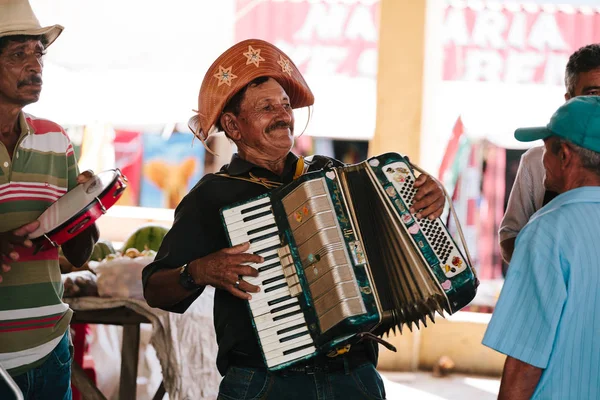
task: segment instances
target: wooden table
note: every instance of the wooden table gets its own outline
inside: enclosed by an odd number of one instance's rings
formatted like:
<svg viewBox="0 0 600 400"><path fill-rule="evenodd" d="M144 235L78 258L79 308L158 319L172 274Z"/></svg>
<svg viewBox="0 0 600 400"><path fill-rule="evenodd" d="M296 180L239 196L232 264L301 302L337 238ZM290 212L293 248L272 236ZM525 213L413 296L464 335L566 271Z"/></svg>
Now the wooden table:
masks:
<svg viewBox="0 0 600 400"><path fill-rule="evenodd" d="M123 327L122 353L120 382L119 389L119 400L132 400L136 398L137 377L140 337L140 324L152 322L144 316L126 307L121 307L93 310L75 310L71 323L77 323L98 324L119 325ZM78 364L73 363L72 372L73 383L81 393L85 400L107 400L93 383ZM166 392L162 381L152 400L161 400Z"/></svg>

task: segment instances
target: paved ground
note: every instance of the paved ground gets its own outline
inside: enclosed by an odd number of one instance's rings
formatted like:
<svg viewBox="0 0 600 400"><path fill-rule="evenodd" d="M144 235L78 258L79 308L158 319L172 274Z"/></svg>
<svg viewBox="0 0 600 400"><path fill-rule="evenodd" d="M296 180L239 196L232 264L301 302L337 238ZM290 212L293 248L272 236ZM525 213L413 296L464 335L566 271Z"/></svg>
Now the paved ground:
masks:
<svg viewBox="0 0 600 400"><path fill-rule="evenodd" d="M404 400L408 399L425 400L493 400L497 398L500 382L499 378L495 379L493 378L455 374L442 378L434 378L430 372L404 373L386 372L381 372L385 384L388 400Z"/></svg>

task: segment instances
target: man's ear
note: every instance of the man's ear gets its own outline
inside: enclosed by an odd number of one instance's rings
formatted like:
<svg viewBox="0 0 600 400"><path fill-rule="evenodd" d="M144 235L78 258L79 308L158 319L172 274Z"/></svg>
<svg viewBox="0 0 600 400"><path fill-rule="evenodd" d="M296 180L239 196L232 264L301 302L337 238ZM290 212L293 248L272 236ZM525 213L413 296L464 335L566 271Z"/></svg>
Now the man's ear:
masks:
<svg viewBox="0 0 600 400"><path fill-rule="evenodd" d="M571 165L573 163L574 159L574 155L575 155L573 150L568 144L563 142L561 145L558 155L561 163L561 167L564 169Z"/></svg>
<svg viewBox="0 0 600 400"><path fill-rule="evenodd" d="M226 134L230 139L235 141L241 139L241 134L239 129L236 116L229 112L221 114L220 121L221 125Z"/></svg>
<svg viewBox="0 0 600 400"><path fill-rule="evenodd" d="M571 99L571 94L570 96L569 92L567 92L564 94L564 98L566 102L567 101Z"/></svg>

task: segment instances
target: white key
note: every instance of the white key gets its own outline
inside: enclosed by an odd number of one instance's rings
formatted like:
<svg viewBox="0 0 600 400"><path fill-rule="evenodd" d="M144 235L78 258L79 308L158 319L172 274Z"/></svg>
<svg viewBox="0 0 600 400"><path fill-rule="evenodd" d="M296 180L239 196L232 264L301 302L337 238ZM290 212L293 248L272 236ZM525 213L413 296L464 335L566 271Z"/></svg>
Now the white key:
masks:
<svg viewBox="0 0 600 400"><path fill-rule="evenodd" d="M232 217L225 219L225 223L227 226L231 226L234 228L231 230L237 230L242 227L253 223L261 218L264 218L264 220L274 220L274 217L270 208L265 208L251 211L246 214L241 214L238 216ZM250 219L249 217L255 217Z"/></svg>
<svg viewBox="0 0 600 400"><path fill-rule="evenodd" d="M248 212L244 214L240 214L224 218L225 224L228 226L234 226L235 230L240 229L236 227L251 224L256 221L260 218L267 217L274 219L270 205L267 207L253 210ZM253 216L255 218L249 218Z"/></svg>
<svg viewBox="0 0 600 400"><path fill-rule="evenodd" d="M292 297L288 299L272 305L265 304L264 306L252 308L251 306L251 309L252 313L255 318L268 312L275 308L280 307L291 304L298 303L298 299L296 297Z"/></svg>
<svg viewBox="0 0 600 400"><path fill-rule="evenodd" d="M270 198L267 196L255 201L246 203L238 206L232 207L228 209L223 211L223 217L226 218L240 214L244 210L246 210L255 206L266 204L270 205Z"/></svg>
<svg viewBox="0 0 600 400"><path fill-rule="evenodd" d="M316 350L314 346L312 346L298 352L279 357L273 358L266 361L267 365L269 368L296 360L309 355L315 352Z"/></svg>
<svg viewBox="0 0 600 400"><path fill-rule="evenodd" d="M271 234L275 234L271 237L275 237L278 238L278 231L277 227L275 227L262 231L254 233L251 235L246 234L244 235L240 235L236 237L230 237L231 242L233 246L239 244L243 243L248 242L252 239L260 237L266 235ZM267 239L262 239L265 240Z"/></svg>
<svg viewBox="0 0 600 400"><path fill-rule="evenodd" d="M274 299L286 296L286 295L290 295L289 287L285 286L269 292L265 292L262 287L260 292L252 294L252 299L249 301L251 305L262 304Z"/></svg>
<svg viewBox="0 0 600 400"><path fill-rule="evenodd" d="M250 221L245 221L241 220L234 222L226 222L228 233L229 231L230 236L233 236L239 232L251 230L258 227L269 225L275 223L274 215L270 214L256 218Z"/></svg>
<svg viewBox="0 0 600 400"><path fill-rule="evenodd" d="M250 306L257 307L262 307L266 305L271 301L283 298L287 296L291 296L289 289L286 285L271 291L265 294L263 289L261 286L261 291L257 293L252 293L252 299L248 301L251 302Z"/></svg>
<svg viewBox="0 0 600 400"><path fill-rule="evenodd" d="M281 335L273 335L266 337L260 341L262 348L266 348L270 349L275 348L274 346L281 344L280 340L299 333L306 331L308 332L306 325L302 325Z"/></svg>
<svg viewBox="0 0 600 400"><path fill-rule="evenodd" d="M267 219L266 216L260 218L256 220L251 221L247 224L245 224L241 227L237 229L232 229L233 225L228 225L227 228L230 237L235 237L243 235L247 235L250 231L262 229L264 231L264 227L271 225L276 225L273 217Z"/></svg>
<svg viewBox="0 0 600 400"><path fill-rule="evenodd" d="M295 324L291 325L305 324L304 315L302 313L298 314L292 315L284 319L276 321L270 322L265 322L260 324L256 324L257 328L263 331L269 331L271 329L275 329L275 336L279 336L281 335L276 333L279 332L284 328L281 328L281 324L291 321L295 321ZM303 318L298 318L298 315L302 317Z"/></svg>
<svg viewBox="0 0 600 400"><path fill-rule="evenodd" d="M276 317L280 317L287 314L301 310L299 304L292 307L283 309L273 313L271 312L255 317L254 321L257 326L266 326L276 324L287 320L285 319L281 319L275 320Z"/></svg>
<svg viewBox="0 0 600 400"><path fill-rule="evenodd" d="M279 236L274 236L276 237L268 238L269 239L263 241L257 242L251 244L249 250L246 252L253 253L254 253L264 249L270 247L277 245L280 243Z"/></svg>
<svg viewBox="0 0 600 400"><path fill-rule="evenodd" d="M291 340L285 343L282 343L282 347L266 352L264 352L265 359L269 360L275 358L284 356L284 352L304 345L312 344L313 340L310 335L307 335L297 338L297 340ZM297 350L298 352L302 350Z"/></svg>
<svg viewBox="0 0 600 400"><path fill-rule="evenodd" d="M273 335L265 338L261 343L263 347L263 353L267 354L272 351L285 348L292 349L299 346L298 343L305 340L310 337L310 333L306 325L302 325L294 328L294 329L278 335Z"/></svg>
<svg viewBox="0 0 600 400"><path fill-rule="evenodd" d="M281 268L275 267L273 268L268 270L261 273L259 273L258 277L245 277L244 280L254 285L257 285L261 287L261 290L263 290L262 282L271 278L278 276L283 275Z"/></svg>
<svg viewBox="0 0 600 400"><path fill-rule="evenodd" d="M305 329L304 331L299 331L293 335L289 335L285 336L286 338L291 337L287 341L281 341L284 337L283 337L274 342L264 345L264 343L262 349L265 356L265 358L270 358L282 356L284 351L288 350L292 350L303 345L309 344L313 344L313 341L308 330ZM292 337L295 335L301 335L296 337Z"/></svg>
<svg viewBox="0 0 600 400"><path fill-rule="evenodd" d="M301 324L306 324L305 318L303 314L297 314L292 317L288 320L284 321L278 326L274 326L266 327L263 329L258 326L257 327L258 334L259 338L267 337L273 335L277 335L277 332L287 328L289 328L295 325Z"/></svg>

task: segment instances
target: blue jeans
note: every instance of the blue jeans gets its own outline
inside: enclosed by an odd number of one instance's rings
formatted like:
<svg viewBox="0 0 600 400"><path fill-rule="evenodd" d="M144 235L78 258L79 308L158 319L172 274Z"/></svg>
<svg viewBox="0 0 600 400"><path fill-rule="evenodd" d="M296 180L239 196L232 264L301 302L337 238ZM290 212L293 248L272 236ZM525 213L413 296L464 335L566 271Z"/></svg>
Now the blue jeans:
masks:
<svg viewBox="0 0 600 400"><path fill-rule="evenodd" d="M340 400L369 399L378 400L386 398L383 382L372 363L365 363L353 369L334 373L316 370L312 373L280 372L270 373L266 369L230 367L220 384L218 400L248 400L253 399L278 400L282 399L291 400Z"/></svg>
<svg viewBox="0 0 600 400"><path fill-rule="evenodd" d="M71 400L72 398L70 374L71 376L72 348L69 339L67 332L43 364L13 378L21 390L25 400ZM0 399L5 399L9 400L14 398L14 394L0 378Z"/></svg>

